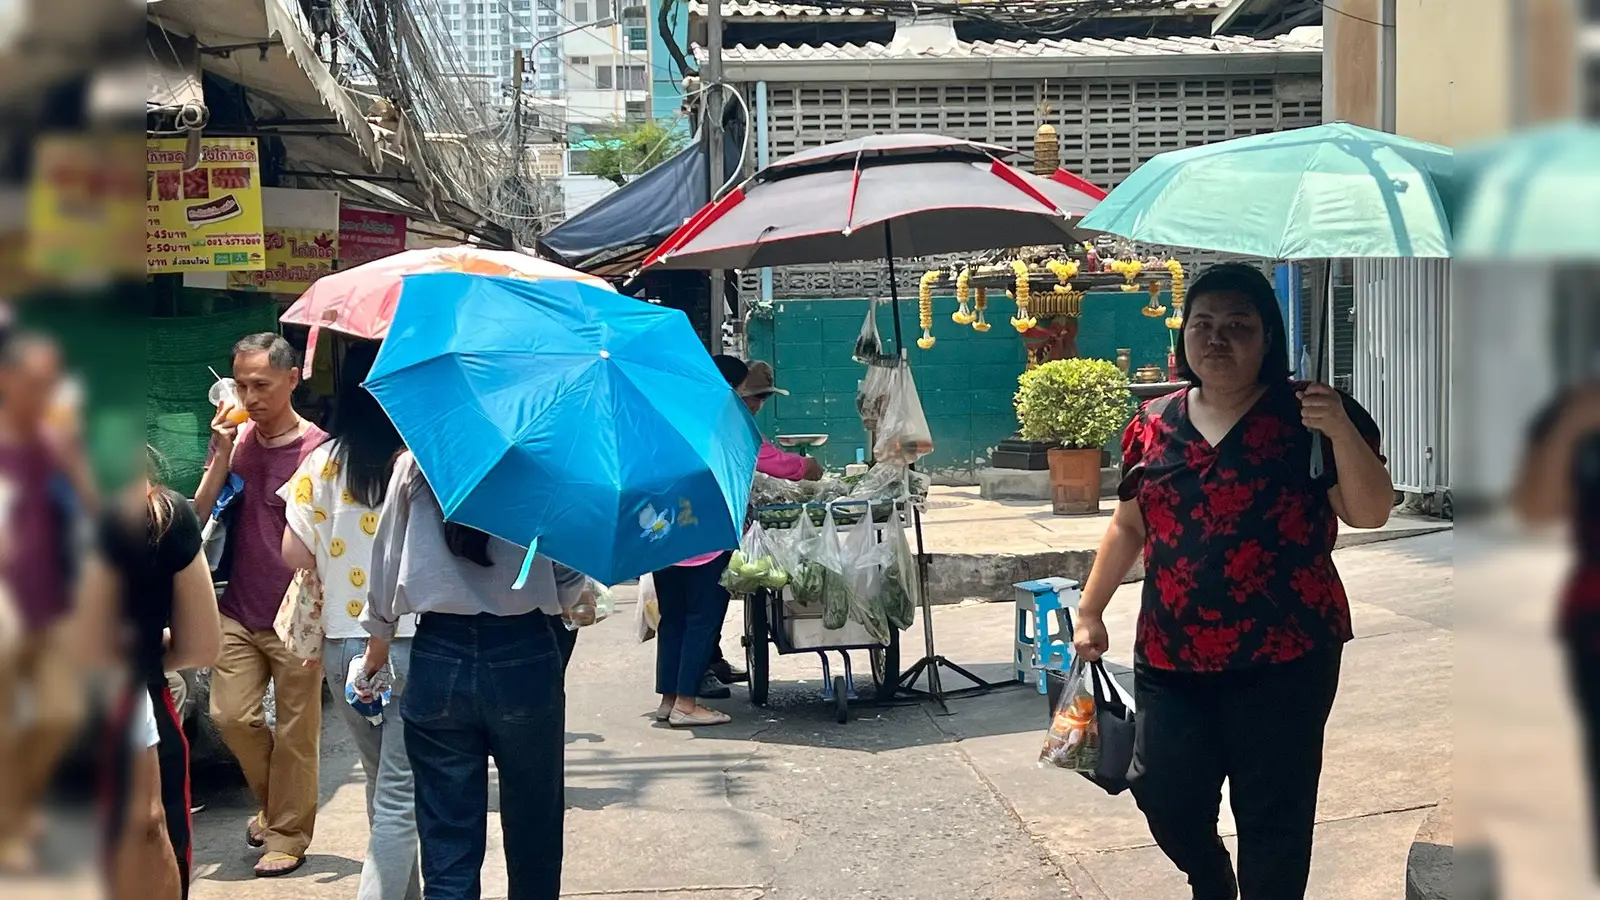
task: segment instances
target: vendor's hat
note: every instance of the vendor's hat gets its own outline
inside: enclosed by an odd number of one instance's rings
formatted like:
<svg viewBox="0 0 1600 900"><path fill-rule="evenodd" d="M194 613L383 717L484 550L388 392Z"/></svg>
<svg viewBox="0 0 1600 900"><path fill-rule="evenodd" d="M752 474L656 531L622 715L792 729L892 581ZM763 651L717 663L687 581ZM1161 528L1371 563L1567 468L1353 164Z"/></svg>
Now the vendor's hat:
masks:
<svg viewBox="0 0 1600 900"><path fill-rule="evenodd" d="M766 397L774 394L788 396L790 392L775 386L773 369L770 364L760 360L748 362L748 373L737 393L744 397Z"/></svg>

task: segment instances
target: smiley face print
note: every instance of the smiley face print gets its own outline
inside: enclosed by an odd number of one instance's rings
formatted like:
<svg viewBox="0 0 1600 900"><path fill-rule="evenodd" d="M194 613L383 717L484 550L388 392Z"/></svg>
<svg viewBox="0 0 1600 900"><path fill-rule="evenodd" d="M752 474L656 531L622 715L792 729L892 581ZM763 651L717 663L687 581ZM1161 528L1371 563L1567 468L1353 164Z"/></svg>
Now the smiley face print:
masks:
<svg viewBox="0 0 1600 900"><path fill-rule="evenodd" d="M351 599L347 604L346 611L351 618L358 618L364 607L363 601Z"/></svg>
<svg viewBox="0 0 1600 900"><path fill-rule="evenodd" d="M378 515L374 512L366 512L360 517L359 524L362 531L369 536L375 535L378 522Z"/></svg>
<svg viewBox="0 0 1600 900"><path fill-rule="evenodd" d="M332 558L337 558L342 556L346 550L346 542L341 538L335 538L330 541L329 548L329 553Z"/></svg>
<svg viewBox="0 0 1600 900"><path fill-rule="evenodd" d="M295 502L302 505L308 505L312 502L313 494L313 485L310 477L302 475L296 480L293 494Z"/></svg>
<svg viewBox="0 0 1600 900"><path fill-rule="evenodd" d="M366 583L366 575L363 569L359 567L351 567L349 574L349 580L352 586L358 588L364 587Z"/></svg>

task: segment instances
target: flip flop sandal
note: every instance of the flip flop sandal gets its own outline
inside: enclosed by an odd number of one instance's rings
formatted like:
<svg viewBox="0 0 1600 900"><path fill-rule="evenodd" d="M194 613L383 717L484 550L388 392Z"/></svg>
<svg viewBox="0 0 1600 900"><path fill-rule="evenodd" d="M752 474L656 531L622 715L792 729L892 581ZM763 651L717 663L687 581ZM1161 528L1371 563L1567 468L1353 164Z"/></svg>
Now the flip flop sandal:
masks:
<svg viewBox="0 0 1600 900"><path fill-rule="evenodd" d="M671 727L682 728L723 725L731 722L731 717L726 714L713 710L700 714L689 714L674 710L669 717L668 722Z"/></svg>
<svg viewBox="0 0 1600 900"><path fill-rule="evenodd" d="M305 861L304 857L295 857L288 854L276 852L269 852L259 860L254 870L254 875L259 878L271 878L284 876L296 871L304 865ZM263 870L260 866L265 863L274 863L293 860L293 865L285 868Z"/></svg>
<svg viewBox="0 0 1600 900"><path fill-rule="evenodd" d="M261 816L258 814L246 824L246 844L253 848L263 848L265 841L265 827L261 820Z"/></svg>

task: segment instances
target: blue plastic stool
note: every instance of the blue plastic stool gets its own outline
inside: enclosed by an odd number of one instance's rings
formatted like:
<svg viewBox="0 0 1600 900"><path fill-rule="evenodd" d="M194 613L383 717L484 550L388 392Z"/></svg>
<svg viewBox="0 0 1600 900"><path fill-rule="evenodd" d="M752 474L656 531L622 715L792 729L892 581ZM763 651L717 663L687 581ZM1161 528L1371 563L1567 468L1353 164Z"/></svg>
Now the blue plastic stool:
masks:
<svg viewBox="0 0 1600 900"><path fill-rule="evenodd" d="M1018 682L1034 681L1040 694L1047 693L1046 670L1065 671L1070 667L1073 657L1073 625L1070 610L1077 608L1081 595L1079 582L1060 576L1015 584L1016 632L1014 665ZM1054 628L1049 623L1053 612L1055 620Z"/></svg>

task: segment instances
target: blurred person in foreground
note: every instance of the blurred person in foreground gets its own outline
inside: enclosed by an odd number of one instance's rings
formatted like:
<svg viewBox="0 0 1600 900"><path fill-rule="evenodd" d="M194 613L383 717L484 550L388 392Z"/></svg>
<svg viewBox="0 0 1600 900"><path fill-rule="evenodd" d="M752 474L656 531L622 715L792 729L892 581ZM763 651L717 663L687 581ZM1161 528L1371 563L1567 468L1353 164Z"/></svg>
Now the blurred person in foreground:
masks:
<svg viewBox="0 0 1600 900"><path fill-rule="evenodd" d="M211 715L244 774L261 811L245 826L246 843L265 851L253 870L258 877L279 877L300 868L313 835L317 807L322 675L292 655L274 630L274 619L294 573L282 555L282 536L287 525L285 501L278 492L328 435L298 414L290 400L301 378L297 355L284 337L266 332L242 338L233 349L233 375L238 389L237 402L221 404L212 422L212 452L195 499L195 508L208 515L231 472L244 481L227 534L227 585L220 602L223 642L211 680ZM270 680L275 688L276 728L268 730L262 704ZM245 424L234 424L229 413L241 406L249 416Z"/></svg>
<svg viewBox="0 0 1600 900"><path fill-rule="evenodd" d="M390 419L362 384L376 358L377 344L365 341L351 346L345 356L330 425L332 439L312 452L281 491L289 522L282 535L283 558L292 568L316 571L324 589L322 663L324 678L338 714L352 736L365 775L369 835L356 897L360 900L421 900L421 888L413 774L407 757L400 706L408 676L415 616L399 616L392 640L369 636L358 620L365 606L378 521L396 459L405 447ZM394 675L380 725L374 725L344 699L348 673L355 659L364 659L370 676L388 662Z"/></svg>
<svg viewBox="0 0 1600 900"><path fill-rule="evenodd" d="M1532 526L1568 524L1574 551L1574 564L1561 595L1556 631L1565 651L1568 674L1584 736L1591 822L1591 866L1596 878L1593 896L1600 897L1600 381L1592 381L1565 389L1537 415L1531 426L1513 503L1522 520Z"/></svg>
<svg viewBox="0 0 1600 900"><path fill-rule="evenodd" d="M74 410L61 408L61 356L55 344L42 336L9 333L0 340L0 579L15 608L20 634L14 648L0 652L0 872L28 873L36 866L35 846L43 827L38 808L61 757L84 719L86 704L74 654L69 613L76 572L76 532L81 515L94 511L94 487Z"/></svg>
<svg viewBox="0 0 1600 900"><path fill-rule="evenodd" d="M184 497L157 482L153 457L145 478L130 487L102 518L97 552L91 556L82 581L80 633L86 663L110 670L123 681L111 722L111 755L106 790L112 817L108 823L113 898L187 898L192 865L192 833L188 747L182 721L168 688L167 673L209 666L215 661L222 636L210 570L202 550L200 523Z"/></svg>
<svg viewBox="0 0 1600 900"><path fill-rule="evenodd" d="M595 601L589 579L538 554L531 560L525 585L514 587L527 550L457 523L446 523L439 502L409 450L396 460L378 521L362 625L372 637L362 664L369 675L382 665L382 648L394 641L402 618L418 616L406 688L399 709L412 776L426 900L479 900L487 837L489 760L495 762L509 896L529 900L555 900L560 892L563 852L565 711L564 672L570 645L566 610Z"/></svg>
<svg viewBox="0 0 1600 900"><path fill-rule="evenodd" d="M1177 351L1177 367L1191 387L1145 403L1125 430L1119 502L1083 593L1074 645L1087 660L1097 660L1110 646L1102 612L1141 551L1147 568L1135 640L1136 749L1128 780L1157 845L1188 878L1194 900L1297 900L1304 896L1309 873L1325 726L1337 691L1343 647L1352 637L1349 603L1332 558L1340 522L1371 529L1387 522L1394 497L1374 421L1353 399L1325 385L1291 381L1284 326L1271 283L1253 267L1224 263L1194 281ZM1241 854L1237 873L1217 831L1223 780L1228 781ZM1315 479L1307 473L1314 433L1325 441L1326 472Z"/></svg>

